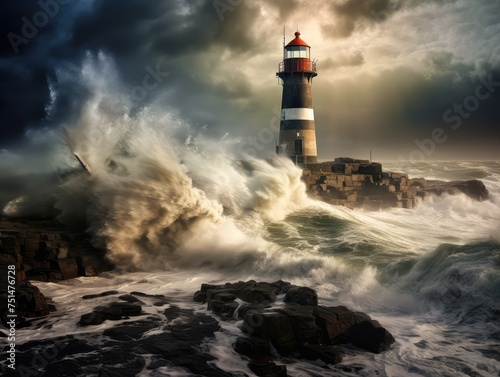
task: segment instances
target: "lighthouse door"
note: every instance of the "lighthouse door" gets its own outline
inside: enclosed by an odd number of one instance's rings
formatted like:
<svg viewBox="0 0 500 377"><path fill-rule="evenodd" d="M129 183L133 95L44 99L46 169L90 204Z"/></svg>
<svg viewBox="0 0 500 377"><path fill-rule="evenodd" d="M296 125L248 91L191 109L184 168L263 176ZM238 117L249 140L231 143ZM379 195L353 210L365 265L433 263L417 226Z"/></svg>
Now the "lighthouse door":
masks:
<svg viewBox="0 0 500 377"><path fill-rule="evenodd" d="M296 139L295 142L295 155L301 155L303 154L303 150L302 139Z"/></svg>

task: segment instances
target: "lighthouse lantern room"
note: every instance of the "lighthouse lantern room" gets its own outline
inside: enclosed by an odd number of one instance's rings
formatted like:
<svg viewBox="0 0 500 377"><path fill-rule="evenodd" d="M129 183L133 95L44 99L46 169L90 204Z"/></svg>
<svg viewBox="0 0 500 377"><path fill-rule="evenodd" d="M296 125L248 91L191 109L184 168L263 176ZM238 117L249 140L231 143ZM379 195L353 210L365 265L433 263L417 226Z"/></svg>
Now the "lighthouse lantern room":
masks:
<svg viewBox="0 0 500 377"><path fill-rule="evenodd" d="M317 152L314 113L312 105L312 79L317 75L315 62L310 60L310 46L300 38L300 32L297 31L293 40L284 47L284 59L279 65L277 76L283 86L280 127L280 131L277 149L277 153L288 155L298 164L317 163Z"/></svg>

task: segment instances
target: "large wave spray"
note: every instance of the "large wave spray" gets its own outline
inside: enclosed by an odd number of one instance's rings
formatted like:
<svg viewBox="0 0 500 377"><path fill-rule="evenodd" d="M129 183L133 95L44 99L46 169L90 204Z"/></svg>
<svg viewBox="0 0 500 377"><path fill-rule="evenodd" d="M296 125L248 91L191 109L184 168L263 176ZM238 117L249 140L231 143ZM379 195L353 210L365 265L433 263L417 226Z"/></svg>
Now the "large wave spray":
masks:
<svg viewBox="0 0 500 377"><path fill-rule="evenodd" d="M257 255L265 244L260 235L263 222L282 218L308 201L303 184L300 179L301 171L288 160L276 157L268 161L237 155L233 152L236 141L226 138L219 141L213 141L191 131L188 126L166 111L145 107L131 116L133 104L118 92L121 88L114 75L107 73L114 68L105 55L99 54L97 60L89 56L79 74L78 82L88 83L89 96L74 124L66 124L66 148L59 154L66 159L74 153L90 167L91 175L79 167L75 159L71 164L79 173L66 174L54 194L55 206L59 211L58 220L68 223L80 222L86 224L96 246L107 249L109 257L120 267L130 269L164 268L171 264L187 265L241 263L236 254ZM7 208L11 214L16 214L16 201L11 201ZM64 79L75 80L72 75L58 74L64 87ZM57 99L57 84L52 88Z"/></svg>

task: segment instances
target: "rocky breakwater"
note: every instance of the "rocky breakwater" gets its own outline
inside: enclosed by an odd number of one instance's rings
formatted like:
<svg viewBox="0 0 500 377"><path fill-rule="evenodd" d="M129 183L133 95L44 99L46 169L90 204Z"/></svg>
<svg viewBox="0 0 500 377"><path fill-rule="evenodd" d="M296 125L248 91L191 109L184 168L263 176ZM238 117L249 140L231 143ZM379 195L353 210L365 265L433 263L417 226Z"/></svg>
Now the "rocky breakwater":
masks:
<svg viewBox="0 0 500 377"><path fill-rule="evenodd" d="M90 376L99 377L149 375L153 376L176 375L227 377L236 375L223 369L227 366L246 364L258 376L287 376L287 367L283 364L300 363L302 368L307 367L312 360L315 367L322 362L327 374L352 372L351 366L341 364L343 357L354 357L364 351L378 353L389 349L394 340L392 335L366 314L352 311L342 306L320 306L315 290L281 281L273 283L248 281L218 285L203 284L192 300L189 296L170 295L166 292L154 295L135 291L108 291L82 296L80 300L93 306L92 310L71 313L80 330L77 335L60 333L55 337L29 341L18 345L16 351L17 371L5 370L3 374L7 377L22 375L59 376ZM24 329L26 335L29 331L38 332L51 329L53 324L69 313L61 313L33 323L33 328ZM213 355L214 345L232 360L229 364L216 362L219 355ZM231 321L240 327L226 326L223 322ZM345 348L346 343L353 344Z"/></svg>
<svg viewBox="0 0 500 377"><path fill-rule="evenodd" d="M416 205L418 199L431 195L440 195L445 193L452 195L463 193L472 198L480 201L488 198L488 191L481 181L475 180L452 182L448 182L416 178L410 179L405 173L383 172L382 164L365 160L358 160L350 158L337 158L333 161L304 166L303 179L307 187L308 192L314 197L334 205L341 205L351 208L362 207L379 209L391 207L412 208Z"/></svg>
<svg viewBox="0 0 500 377"><path fill-rule="evenodd" d="M2 311L0 314L2 321L6 321L8 296L7 289L8 284L7 277L8 266L15 266L15 278L16 310L18 326L24 326L29 325L25 318L44 316L56 308L40 291L32 282L37 281L49 281L53 282L83 276L95 276L101 272L110 270L114 267L105 257L105 252L92 247L87 236L83 233L65 229L58 223L52 221L0 220L0 307Z"/></svg>
<svg viewBox="0 0 500 377"><path fill-rule="evenodd" d="M332 365L340 363L346 353L337 345L349 343L363 350L374 353L379 353L389 349L395 341L394 337L376 321L366 314L352 311L343 306L322 306L318 304L318 296L312 288L296 286L282 281L271 283L249 281L219 285L202 284L200 291L195 293L194 301L207 304L207 308L224 320L231 321L241 321L242 334L237 340L234 347L237 352L249 358L249 367L257 376L287 376L286 365L276 365L272 358L271 346L282 356L292 356L299 359L322 360L325 364Z"/></svg>

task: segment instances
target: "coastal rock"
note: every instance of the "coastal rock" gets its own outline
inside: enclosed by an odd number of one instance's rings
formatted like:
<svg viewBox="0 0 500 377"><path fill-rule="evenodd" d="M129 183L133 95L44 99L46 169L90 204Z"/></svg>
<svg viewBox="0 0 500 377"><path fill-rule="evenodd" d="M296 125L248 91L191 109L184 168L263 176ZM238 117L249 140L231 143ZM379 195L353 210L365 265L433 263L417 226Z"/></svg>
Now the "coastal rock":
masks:
<svg viewBox="0 0 500 377"><path fill-rule="evenodd" d="M119 320L125 317L138 316L142 314L142 308L140 304L130 303L116 302L110 304L106 306L99 306L95 308L91 313L84 314L82 315L78 324L81 326L98 325L102 323L107 320Z"/></svg>
<svg viewBox="0 0 500 377"><path fill-rule="evenodd" d="M336 344L351 343L358 347L373 353L379 353L388 349L395 341L392 335L377 322L371 319L366 313L354 312L343 306L335 307L314 307L314 313L318 325L321 343L326 344Z"/></svg>
<svg viewBox="0 0 500 377"><path fill-rule="evenodd" d="M209 316L173 306L165 310L169 323L159 316L150 316L117 324L99 334L99 342L93 341L96 335L82 334L76 338L72 335L46 340L31 341L18 345L16 351L17 371L3 371L6 377L23 375L66 376L80 375L84 376L133 376L145 374L158 376L167 374L190 375L213 377L229 377L233 375L217 368L214 357L202 349L204 342L214 340L216 332L221 330L218 322ZM164 326L165 331L150 331Z"/></svg>
<svg viewBox="0 0 500 377"><path fill-rule="evenodd" d="M292 324L295 338L298 344L309 343L318 343L318 330L316 322L316 318L313 313L314 313L312 306L296 305L288 305L284 307L276 310L281 313L282 313L288 317Z"/></svg>
<svg viewBox="0 0 500 377"><path fill-rule="evenodd" d="M104 251L94 248L86 234L68 230L61 224L55 221L32 221L19 219L17 220L0 220L0 227L2 231L0 238L0 263L14 264L18 265L17 271L22 280L56 281L69 279L81 276L95 276L102 272L111 270L115 267L106 259Z"/></svg>
<svg viewBox="0 0 500 377"><path fill-rule="evenodd" d="M417 196L421 197L425 197L431 194L439 196L445 193L451 195L456 195L462 193L478 201L482 201L488 198L489 193L483 182L476 180L446 182L420 179L411 180L411 185L415 190Z"/></svg>
<svg viewBox="0 0 500 377"><path fill-rule="evenodd" d="M119 294L119 292L115 290L109 290L111 291L107 291L96 294L91 294L82 296L82 299L91 299L108 296L115 295Z"/></svg>
<svg viewBox="0 0 500 377"><path fill-rule="evenodd" d="M340 348L336 346L329 345L311 344L303 344L300 349L300 353L303 357L311 360L315 360L319 359L328 364L337 364L341 362L345 356L345 352Z"/></svg>
<svg viewBox="0 0 500 377"><path fill-rule="evenodd" d="M273 362L259 362L251 361L249 363L249 367L257 376L266 377L287 377L287 370L285 365L277 365Z"/></svg>
<svg viewBox="0 0 500 377"><path fill-rule="evenodd" d="M316 291L310 288L306 287L293 287L285 294L284 302L289 303L296 303L302 305L307 305L314 306L318 305L318 297Z"/></svg>
<svg viewBox="0 0 500 377"><path fill-rule="evenodd" d="M28 281L24 280L19 283L16 287L15 296L16 294L16 328L28 327L32 325L26 318L45 316L49 314L50 311L53 311L53 304L41 293L39 289ZM0 306L1 308L0 317L3 323L7 326L7 323L10 318L6 315L11 314L8 310L8 292L2 292L0 295Z"/></svg>
<svg viewBox="0 0 500 377"><path fill-rule="evenodd" d="M249 366L258 376L286 375L286 370L272 363L270 345L272 345L280 355L298 355L310 359L319 359L328 364L340 363L345 353L335 345L349 343L370 352L379 353L388 349L395 341L392 335L377 322L371 319L367 314L353 311L343 306L330 307L318 306L318 297L316 291L307 287L295 286L283 281L272 283L258 283L250 280L249 282L227 283L223 285L212 285L204 284L193 298L196 302L207 302L207 308L224 319L244 319L240 327L247 336L238 338L234 350L251 359ZM283 305L272 305L283 294ZM240 305L236 300L247 301Z"/></svg>
<svg viewBox="0 0 500 377"><path fill-rule="evenodd" d="M307 164L304 168L302 178L310 195L318 199L334 205L341 205L350 208L361 207L371 209L377 209L393 207L408 208L414 208L418 198L422 198L428 195L441 195L445 193L451 195L464 194L476 200L481 201L488 198L488 191L482 182L477 180L450 182L427 180L423 178L417 178L409 179L406 174L391 172L384 172L381 164L364 160L358 160L350 158L337 158L333 161L314 164Z"/></svg>

